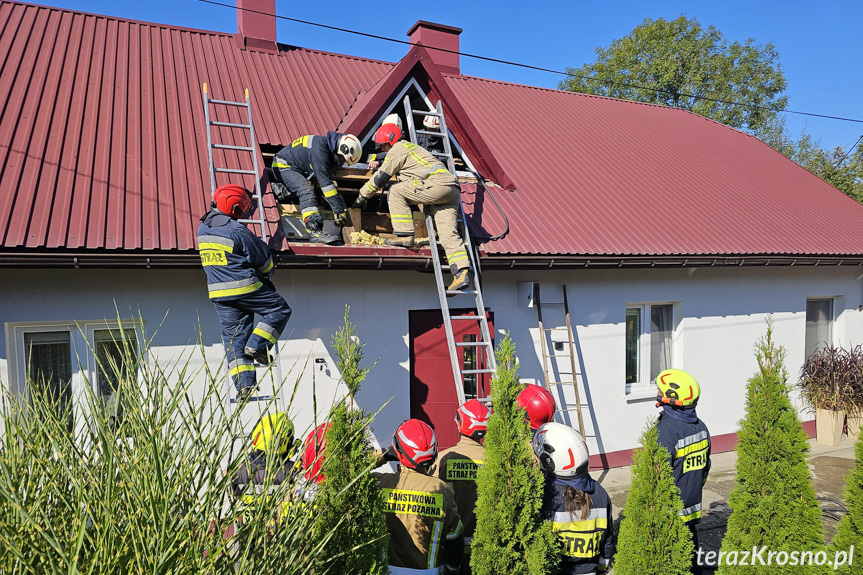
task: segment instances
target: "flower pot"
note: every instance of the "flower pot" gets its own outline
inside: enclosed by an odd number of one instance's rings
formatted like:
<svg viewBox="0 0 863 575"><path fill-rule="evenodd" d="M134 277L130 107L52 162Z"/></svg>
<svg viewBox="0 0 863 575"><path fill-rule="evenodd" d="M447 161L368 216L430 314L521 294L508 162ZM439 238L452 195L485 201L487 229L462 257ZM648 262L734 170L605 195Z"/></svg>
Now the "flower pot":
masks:
<svg viewBox="0 0 863 575"><path fill-rule="evenodd" d="M839 445L842 435L845 416L843 411L836 411L816 408L816 420L817 442L822 445L833 446Z"/></svg>
<svg viewBox="0 0 863 575"><path fill-rule="evenodd" d="M859 435L861 425L863 425L863 415L858 415L854 417L849 416L847 419L847 425L848 435L849 439L856 441Z"/></svg>

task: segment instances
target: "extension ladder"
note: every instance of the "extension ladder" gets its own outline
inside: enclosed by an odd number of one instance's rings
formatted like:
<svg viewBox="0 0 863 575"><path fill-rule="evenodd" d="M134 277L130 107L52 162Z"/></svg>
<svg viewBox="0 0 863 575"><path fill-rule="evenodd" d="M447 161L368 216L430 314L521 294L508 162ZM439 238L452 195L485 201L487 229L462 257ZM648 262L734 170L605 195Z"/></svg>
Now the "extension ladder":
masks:
<svg viewBox="0 0 863 575"><path fill-rule="evenodd" d="M245 101L239 102L215 99L210 97L206 82L202 88L207 135L208 160L211 189L211 197L215 193L217 173L239 176L244 180L250 176L254 179L253 197L256 201L257 217L249 219L238 219L239 223L254 224L260 227L260 237L266 244L268 240L258 168L258 155L253 124L249 90L245 88ZM244 407L256 402L261 405L271 402L282 412L285 408L281 390L282 384L278 341L272 349L274 360L269 366L255 363L258 393L247 398ZM214 143L214 137L226 133L222 128L228 128L233 136L234 131L242 131L249 145L239 145L224 143ZM227 405L226 412L229 416L238 403L229 367L226 365ZM232 108L238 110L248 123L212 119L220 108L226 118ZM228 167L228 153L236 153L239 166L248 166L249 162L243 156L251 157L252 170L236 167ZM268 394L259 393L267 378L272 385L272 391ZM214 150L218 150L217 154L225 162L220 167L214 164ZM219 128L214 132L212 126ZM257 421L256 417L249 422Z"/></svg>
<svg viewBox="0 0 863 575"><path fill-rule="evenodd" d="M447 290L444 280L433 218L427 211L426 222L436 281L458 401L460 405L465 402L464 385L464 376L472 374L493 374L496 368L493 346L482 295L479 273L479 255L473 246L460 199L458 210L458 222L461 226L463 239L470 264L469 276L471 289L462 291L456 290ZM404 97L404 105L410 137L413 143L417 143L417 134L424 134L430 137L443 138L444 152L429 152L443 161L450 172L455 176L455 168L450 139L441 103L438 102L435 110L428 111L412 109L409 95ZM466 321L479 322L481 340L473 342L455 342L452 321ZM475 315L451 316L448 296L473 295ZM462 369L458 348L475 347L485 351L485 364L477 360L478 369ZM414 116L428 116L437 117L440 122L440 132L421 130L415 128ZM478 395L481 386L477 385ZM481 357L478 352L477 359Z"/></svg>
<svg viewBox="0 0 863 575"><path fill-rule="evenodd" d="M567 408L565 403L556 411L562 413L573 412L577 413L578 429L582 436L586 438L578 382L577 375L574 341L568 305L567 288L565 283L562 287L562 302L546 303L545 307L563 308L565 318L565 327L545 328L543 322L540 283L534 283L533 294L534 304L536 308L539 327L545 388L551 392L551 386L558 386L571 385L574 392L574 407ZM562 374L560 369L555 370L555 363L551 360L568 358L570 379L563 381L555 381L551 376ZM558 342L565 344L566 353L554 353L554 341L550 339L550 334L556 331L566 331L566 342Z"/></svg>

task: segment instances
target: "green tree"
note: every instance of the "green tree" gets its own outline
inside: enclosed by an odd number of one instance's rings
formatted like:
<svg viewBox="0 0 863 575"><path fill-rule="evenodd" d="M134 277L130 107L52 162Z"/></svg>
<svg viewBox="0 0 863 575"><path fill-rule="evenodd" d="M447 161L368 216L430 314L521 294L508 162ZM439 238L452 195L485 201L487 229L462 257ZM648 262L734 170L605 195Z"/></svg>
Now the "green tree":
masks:
<svg viewBox="0 0 863 575"><path fill-rule="evenodd" d="M691 534L679 514L683 507L679 489L675 485L668 451L658 443L658 428L653 420L641 436L641 448L633 454L632 479L620 527L614 569L617 575L673 575L690 573L693 546Z"/></svg>
<svg viewBox="0 0 863 575"><path fill-rule="evenodd" d="M832 552L849 552L852 545L858 556L854 559L858 560L863 549L863 433L858 438L855 446L856 464L854 468L846 481L845 492L845 503L849 512L843 517L839 524L837 533L832 543ZM855 568L851 565L844 565L836 569L836 574L849 575L859 572L859 567Z"/></svg>
<svg viewBox="0 0 863 575"><path fill-rule="evenodd" d="M816 500L808 464L808 439L789 398L789 388L784 364L785 350L773 341L772 322L768 320L767 334L755 345L758 371L748 382L745 415L738 435L736 477L729 501L732 510L722 548L724 559L718 573L789 574L801 575L814 572L811 566L762 565L757 561L749 561L750 566L731 565L743 560L742 552L765 547L767 551L817 551L823 549L824 540L820 509Z"/></svg>
<svg viewBox="0 0 863 575"><path fill-rule="evenodd" d="M703 27L696 19L681 16L674 20L646 19L627 36L613 41L610 46L596 49L596 62L566 70L573 76L559 84L560 89L665 105L686 109L727 125L756 132L788 102L783 95L786 83L775 47L772 43L760 44L750 38L743 43L727 41L714 26ZM737 102L745 105L733 105L724 102Z"/></svg>
<svg viewBox="0 0 863 575"><path fill-rule="evenodd" d="M530 430L516 401L520 388L518 379L515 347L508 333L499 345L496 354L498 366L492 382L492 396L494 411L489 422L485 443L485 460L477 478L478 500L476 506L477 526L471 548L471 567L474 575L542 575L554 572L557 563L558 545L550 523L541 519L544 479L535 461L530 444L532 438Z"/></svg>
<svg viewBox="0 0 863 575"><path fill-rule="evenodd" d="M326 572L341 575L384 575L388 572L386 553L389 539L380 491L376 480L369 473L378 463L371 444L369 428L373 416L363 410L350 408L343 402L338 402L331 410L322 461L321 471L326 478L313 498L314 516L313 539L325 549L324 556L334 558L326 564ZM359 339L356 326L349 321L349 309L346 305L344 324L331 339L342 380L346 383L352 407L356 393L372 367L360 367L364 354L364 344Z"/></svg>

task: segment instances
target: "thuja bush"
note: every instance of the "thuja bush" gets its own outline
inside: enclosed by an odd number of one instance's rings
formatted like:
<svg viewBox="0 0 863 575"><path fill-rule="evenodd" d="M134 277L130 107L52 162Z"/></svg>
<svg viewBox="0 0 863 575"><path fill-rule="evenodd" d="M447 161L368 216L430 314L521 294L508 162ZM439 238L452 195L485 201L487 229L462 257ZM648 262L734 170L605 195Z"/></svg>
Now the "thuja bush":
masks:
<svg viewBox="0 0 863 575"><path fill-rule="evenodd" d="M681 575L690 573L693 546L691 533L682 520L679 514L683 507L679 489L675 485L668 451L658 442L658 430L653 420L641 436L641 448L635 451L631 470L632 480L621 522L617 546L618 552L615 558L614 572L620 575Z"/></svg>
<svg viewBox="0 0 863 575"><path fill-rule="evenodd" d="M743 553L764 547L772 551L818 551L823 549L824 540L820 509L817 503L808 465L808 439L789 398L789 388L784 364L785 350L773 341L772 323L768 321L767 335L755 345L758 370L748 381L745 412L738 434L736 478L728 503L732 510L722 548L725 563L720 566L719 573L774 574L791 574L800 575L813 572L810 565L762 565L756 561L749 561L749 566L737 565Z"/></svg>
<svg viewBox="0 0 863 575"><path fill-rule="evenodd" d="M531 432L517 403L519 388L515 347L508 333L500 343L496 352L497 370L492 379L492 399L494 407L485 440L485 460L477 479L478 498L476 506L477 526L471 546L471 567L474 575L498 575L503 573L521 575L541 575L554 572L558 559L558 544L550 523L541 519L544 484L543 474L535 464L531 446Z"/></svg>
<svg viewBox="0 0 863 575"><path fill-rule="evenodd" d="M847 478L844 492L845 502L848 511L840 521L837 533L832 542L831 557L836 557L836 552L844 552L850 554L852 546L857 555L856 559L860 562L860 557L863 553L863 431L862 429L855 446L855 466ZM835 572L844 575L860 573L860 567L847 564L836 568Z"/></svg>
<svg viewBox="0 0 863 575"><path fill-rule="evenodd" d="M331 411L325 445L321 458L321 468L325 479L315 494L313 504L315 509L314 536L320 543L329 559L325 563L327 573L342 575L384 575L388 573L386 554L389 539L381 494L377 482L369 471L378 464L371 444L370 427L373 416L361 409L350 408L342 401L338 401ZM331 339L341 376L347 387L351 403L362 382L373 366L362 367L364 345L359 339L356 326L349 321L349 308L345 310L345 323Z"/></svg>
<svg viewBox="0 0 863 575"><path fill-rule="evenodd" d="M230 486L232 475L244 461L250 447L239 420L239 410L228 414L224 406L224 371L192 373L189 358L165 368L152 361L140 361L127 350L119 363L100 367L115 374L115 398L123 410L108 409L87 383L81 395L64 404L45 392L46 386L29 381L29 401L5 398L0 447L0 572L7 574L91 573L124 575L128 574L225 575L236 573L295 574L314 572L327 557L311 536L311 517L302 513L282 514L294 486L294 479L277 486L268 479L262 487L269 497L258 497L241 511ZM202 394L189 392L193 381L207 380ZM240 537L229 537L241 512ZM239 496L255 497L254 487Z"/></svg>

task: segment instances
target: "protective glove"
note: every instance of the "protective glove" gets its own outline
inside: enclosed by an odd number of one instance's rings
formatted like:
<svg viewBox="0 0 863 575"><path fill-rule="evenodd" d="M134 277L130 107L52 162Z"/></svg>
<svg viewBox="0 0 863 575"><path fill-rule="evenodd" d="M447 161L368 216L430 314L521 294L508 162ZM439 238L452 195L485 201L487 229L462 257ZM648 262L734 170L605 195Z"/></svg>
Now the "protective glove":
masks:
<svg viewBox="0 0 863 575"><path fill-rule="evenodd" d="M365 209L366 206L368 202L368 198L364 197L361 193L357 198L357 199L352 206L352 208L358 208L362 210Z"/></svg>
<svg viewBox="0 0 863 575"><path fill-rule="evenodd" d="M344 212L334 212L334 221L337 226L344 227L347 223L347 213L343 211Z"/></svg>
<svg viewBox="0 0 863 575"><path fill-rule="evenodd" d="M394 445L390 445L385 451L383 455L385 461L399 461L398 456Z"/></svg>

